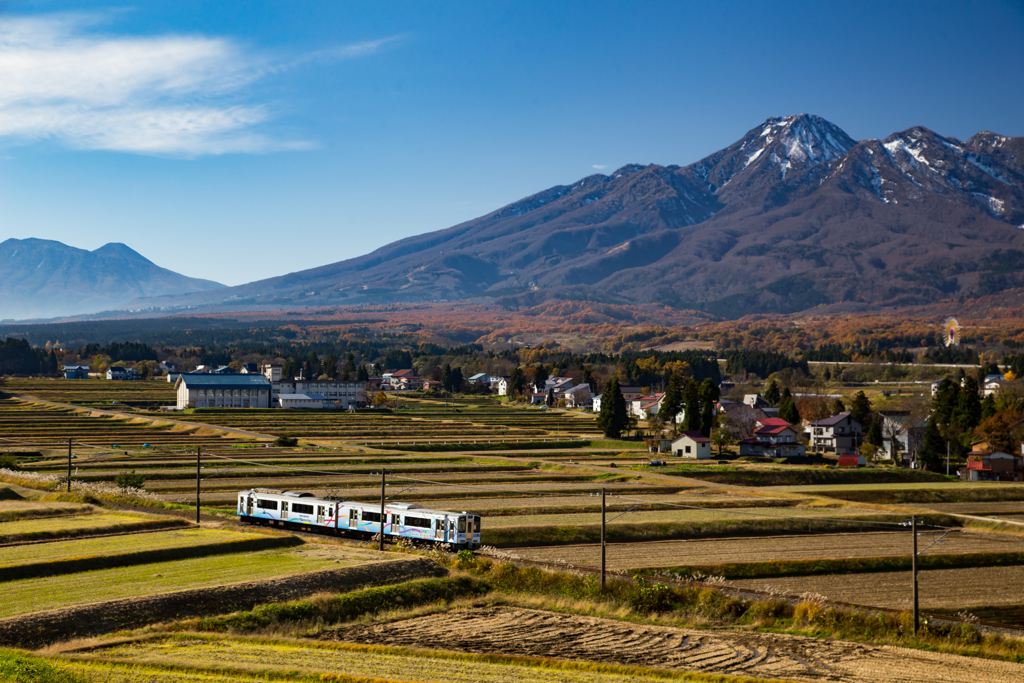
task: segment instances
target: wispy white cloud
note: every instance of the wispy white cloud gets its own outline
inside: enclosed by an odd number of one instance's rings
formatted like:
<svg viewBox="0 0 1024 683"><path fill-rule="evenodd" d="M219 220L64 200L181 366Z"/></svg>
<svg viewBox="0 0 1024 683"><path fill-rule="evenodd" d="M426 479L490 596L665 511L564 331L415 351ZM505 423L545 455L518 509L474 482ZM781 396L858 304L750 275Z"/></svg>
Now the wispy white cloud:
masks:
<svg viewBox="0 0 1024 683"><path fill-rule="evenodd" d="M591 167L598 170L606 169L609 165L607 164L602 164L600 165L596 164Z"/></svg>
<svg viewBox="0 0 1024 683"><path fill-rule="evenodd" d="M5 17L0 24L0 138L19 140L51 139L74 148L112 150L138 153L189 156L231 153L250 153L312 147L309 141L279 139L265 130L272 117L268 105L245 102L246 87L265 75L306 63L330 61L371 55L396 37L318 51L278 65L261 56L248 53L229 40L214 37L169 35L148 37L109 36L93 32L98 18L73 14L41 17Z"/></svg>

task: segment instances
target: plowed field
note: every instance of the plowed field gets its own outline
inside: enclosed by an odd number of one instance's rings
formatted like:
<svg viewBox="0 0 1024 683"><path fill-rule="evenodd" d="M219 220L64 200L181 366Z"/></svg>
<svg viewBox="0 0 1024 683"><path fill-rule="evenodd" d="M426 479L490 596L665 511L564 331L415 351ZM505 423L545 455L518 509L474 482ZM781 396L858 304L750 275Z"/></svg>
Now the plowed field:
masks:
<svg viewBox="0 0 1024 683"><path fill-rule="evenodd" d="M1017 683L1024 678L1024 665L906 649L785 635L724 631L703 631L627 623L612 620L507 607L496 607L452 612L383 625L356 626L323 636L350 642L437 648L473 653L525 655L803 681L934 683L958 682Z"/></svg>
<svg viewBox="0 0 1024 683"><path fill-rule="evenodd" d="M605 550L609 569L621 569L789 560L866 557L909 556L911 541L908 532L833 534L810 536L787 536L733 539L687 540L635 543L609 544ZM948 535L944 541L928 552L947 554L990 552L1024 552L1024 537L1010 537L991 534L958 532ZM600 544L521 548L512 551L520 558L542 561L569 561L576 566L600 567ZM932 541L923 535L920 541L922 548Z"/></svg>

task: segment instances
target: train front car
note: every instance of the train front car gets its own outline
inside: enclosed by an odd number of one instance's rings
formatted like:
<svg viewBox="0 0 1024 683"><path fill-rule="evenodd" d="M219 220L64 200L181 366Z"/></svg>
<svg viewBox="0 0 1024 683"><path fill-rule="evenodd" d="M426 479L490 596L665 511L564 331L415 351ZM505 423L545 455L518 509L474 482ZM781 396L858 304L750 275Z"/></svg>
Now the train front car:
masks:
<svg viewBox="0 0 1024 683"><path fill-rule="evenodd" d="M454 544L457 549L464 549L475 550L480 548L481 517L462 513L457 520L457 532L454 540Z"/></svg>

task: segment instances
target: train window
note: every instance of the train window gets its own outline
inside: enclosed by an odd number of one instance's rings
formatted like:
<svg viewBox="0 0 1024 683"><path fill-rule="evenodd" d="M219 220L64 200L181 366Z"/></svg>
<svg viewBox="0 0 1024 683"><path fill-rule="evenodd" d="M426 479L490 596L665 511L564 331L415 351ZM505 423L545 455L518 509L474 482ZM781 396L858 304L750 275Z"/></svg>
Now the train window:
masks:
<svg viewBox="0 0 1024 683"><path fill-rule="evenodd" d="M481 518L478 516L473 519L475 519L474 532L476 533L480 533L481 529Z"/></svg>
<svg viewBox="0 0 1024 683"><path fill-rule="evenodd" d="M278 501L271 500L257 499L256 503L258 508L273 510L278 510Z"/></svg>
<svg viewBox="0 0 1024 683"><path fill-rule="evenodd" d="M292 511L296 513L307 514L313 514L314 510L314 506L298 503L292 503Z"/></svg>
<svg viewBox="0 0 1024 683"><path fill-rule="evenodd" d="M373 512L362 510L361 516L363 521L374 522L381 522L381 517L379 512Z"/></svg>
<svg viewBox="0 0 1024 683"><path fill-rule="evenodd" d="M429 529L431 526L431 520L427 518L414 517L410 516L405 516L404 521L404 525L413 527Z"/></svg>
<svg viewBox="0 0 1024 683"><path fill-rule="evenodd" d="M458 534L466 534L466 517L458 517Z"/></svg>

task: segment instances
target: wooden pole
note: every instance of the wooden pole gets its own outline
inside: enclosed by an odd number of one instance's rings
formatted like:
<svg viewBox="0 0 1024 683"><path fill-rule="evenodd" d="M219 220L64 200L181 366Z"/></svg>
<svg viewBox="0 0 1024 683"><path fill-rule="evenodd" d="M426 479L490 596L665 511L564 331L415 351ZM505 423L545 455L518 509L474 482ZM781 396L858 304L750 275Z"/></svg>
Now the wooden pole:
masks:
<svg viewBox="0 0 1024 683"><path fill-rule="evenodd" d="M606 507L605 503L606 489L602 487L601 494L601 511L602 515L601 528L601 591L605 591L606 579L606 537L605 533L606 529L605 514Z"/></svg>
<svg viewBox="0 0 1024 683"><path fill-rule="evenodd" d="M918 635L919 623L919 608L918 585L918 578L917 557L918 553L916 516L912 516L911 524L913 539L912 574L913 611L914 635Z"/></svg>
<svg viewBox="0 0 1024 683"><path fill-rule="evenodd" d="M379 550L384 551L385 513L385 497L386 475L386 469L382 469L381 476L382 477L381 484L380 517L380 533Z"/></svg>
<svg viewBox="0 0 1024 683"><path fill-rule="evenodd" d="M68 445L68 461L67 484L67 492L70 493L71 491L72 465L72 439L69 438Z"/></svg>
<svg viewBox="0 0 1024 683"><path fill-rule="evenodd" d="M201 445L197 449L196 472L196 523L200 524L200 510L201 488Z"/></svg>

